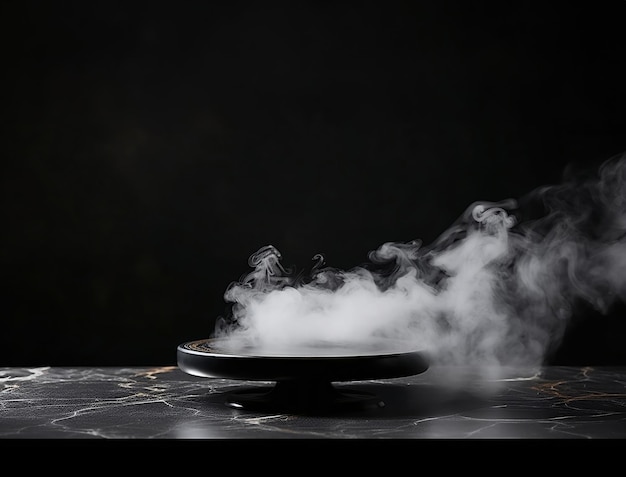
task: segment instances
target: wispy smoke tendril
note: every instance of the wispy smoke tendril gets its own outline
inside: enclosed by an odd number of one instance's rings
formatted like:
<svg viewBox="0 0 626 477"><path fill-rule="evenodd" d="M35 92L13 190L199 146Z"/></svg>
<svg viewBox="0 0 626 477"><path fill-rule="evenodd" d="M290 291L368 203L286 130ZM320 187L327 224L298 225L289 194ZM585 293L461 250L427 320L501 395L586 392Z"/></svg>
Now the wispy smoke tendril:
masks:
<svg viewBox="0 0 626 477"><path fill-rule="evenodd" d="M424 246L420 240L403 243L388 242L368 254L369 262L347 271L326 267L322 255L316 255L310 272L297 274L282 267L280 251L270 245L262 248L250 257L252 272L228 287L224 297L232 306L232 314L218 321L213 336L263 348L291 351L315 343L336 342L358 347L385 340L400 340L430 353L436 363L516 365L541 364L560 341L577 305L583 303L600 312L607 312L613 304L624 299L626 293L626 162L623 156L604 163L594 175L567 177L562 184L539 188L520 201L510 199L498 203L474 202L432 245ZM536 218L518 220L519 204L540 203L542 213Z"/></svg>

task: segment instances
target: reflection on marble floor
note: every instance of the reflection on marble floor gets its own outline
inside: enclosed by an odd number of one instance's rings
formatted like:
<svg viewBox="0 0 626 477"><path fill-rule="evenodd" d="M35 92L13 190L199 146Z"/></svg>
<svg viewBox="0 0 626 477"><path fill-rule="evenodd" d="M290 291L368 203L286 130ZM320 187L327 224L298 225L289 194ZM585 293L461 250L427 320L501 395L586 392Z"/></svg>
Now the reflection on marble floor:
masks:
<svg viewBox="0 0 626 477"><path fill-rule="evenodd" d="M226 398L234 392L252 388L271 389L274 383L191 377L174 366L162 367L94 368L0 368L0 438L140 438L188 439L321 438L341 439L404 438L455 439L482 438L626 438L626 367L550 367L537 370L506 369L495 370L433 367L422 374L406 378L333 384L337 390L356 390L377 395L383 404L374 408L322 415L254 412L234 409L225 405Z"/></svg>

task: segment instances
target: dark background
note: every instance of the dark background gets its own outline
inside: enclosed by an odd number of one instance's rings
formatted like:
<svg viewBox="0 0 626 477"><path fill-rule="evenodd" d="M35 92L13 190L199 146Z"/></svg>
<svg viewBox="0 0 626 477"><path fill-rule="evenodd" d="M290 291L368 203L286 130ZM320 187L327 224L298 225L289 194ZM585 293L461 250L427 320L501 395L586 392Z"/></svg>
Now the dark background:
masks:
<svg viewBox="0 0 626 477"><path fill-rule="evenodd" d="M517 198L542 185L557 183L568 164L595 165L626 151L626 126L624 81L626 1L585 2L467 2L463 1L363 2L41 2L25 1L2 3L2 138L0 265L2 274L0 365L175 365L177 344L209 336L215 319L226 310L223 294L229 283L249 271L246 259L260 247L272 243L282 252L285 266L308 267L314 254L323 252L329 265L347 270L367 260L367 253L387 241L434 240L474 201ZM626 315L620 307L607 316L591 314L574 322L560 350L550 360L556 364L626 364Z"/></svg>

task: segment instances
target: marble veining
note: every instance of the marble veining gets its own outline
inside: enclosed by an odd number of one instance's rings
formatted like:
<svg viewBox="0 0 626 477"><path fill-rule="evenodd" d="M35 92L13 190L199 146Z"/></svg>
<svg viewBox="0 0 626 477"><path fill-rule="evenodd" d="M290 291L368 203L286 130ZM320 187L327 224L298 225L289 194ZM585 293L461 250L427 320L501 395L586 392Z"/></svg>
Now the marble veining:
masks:
<svg viewBox="0 0 626 477"><path fill-rule="evenodd" d="M410 438L447 439L540 438L545 439L626 438L626 367L548 367L537 370L507 369L494 370L434 367L419 375L403 378L333 384L339 389L356 389L376 394L384 404L376 408L329 415L304 415L250 412L231 408L224 403L228 393L250 387L271 388L274 383L265 383L194 377L183 372L175 366L158 367L110 367L96 368L64 367L0 368L0 438L93 439L354 439Z"/></svg>

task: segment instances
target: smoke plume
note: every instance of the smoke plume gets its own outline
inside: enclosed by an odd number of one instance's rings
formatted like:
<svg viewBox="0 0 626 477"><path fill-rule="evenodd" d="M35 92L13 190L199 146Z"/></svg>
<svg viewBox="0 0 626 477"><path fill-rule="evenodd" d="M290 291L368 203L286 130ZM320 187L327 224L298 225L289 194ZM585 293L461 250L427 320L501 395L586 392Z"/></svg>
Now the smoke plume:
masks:
<svg viewBox="0 0 626 477"><path fill-rule="evenodd" d="M603 314L626 297L626 155L608 160L590 174L569 175L561 184L542 187L533 191L522 199L474 203L432 244L425 246L419 240L406 243L385 243L370 253L366 263L346 271L327 267L322 256L316 254L310 271L297 273L282 266L280 252L271 245L263 247L250 257L251 272L227 288L224 299L232 305L232 313L218 320L213 335L235 346L250 346L272 353L294 353L323 344L335 343L360 349L383 342L404 343L410 348L424 350L438 364L521 365L541 365L560 342L577 306L587 306Z"/></svg>

